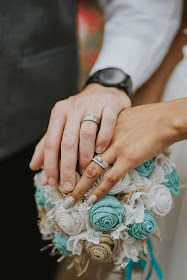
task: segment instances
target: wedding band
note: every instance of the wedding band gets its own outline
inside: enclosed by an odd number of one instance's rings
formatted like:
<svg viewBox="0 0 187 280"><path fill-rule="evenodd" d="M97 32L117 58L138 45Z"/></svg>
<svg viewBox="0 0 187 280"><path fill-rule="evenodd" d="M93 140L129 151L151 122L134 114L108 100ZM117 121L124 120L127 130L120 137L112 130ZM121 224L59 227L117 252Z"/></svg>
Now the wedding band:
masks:
<svg viewBox="0 0 187 280"><path fill-rule="evenodd" d="M90 114L86 114L88 115L84 115L81 121L81 125L84 121L91 121L95 122L98 126L100 126L100 122L101 122L99 118L97 116Z"/></svg>
<svg viewBox="0 0 187 280"><path fill-rule="evenodd" d="M94 158L92 158L92 161L96 162L98 164L104 169L108 168L109 166L102 158L98 156L94 156Z"/></svg>

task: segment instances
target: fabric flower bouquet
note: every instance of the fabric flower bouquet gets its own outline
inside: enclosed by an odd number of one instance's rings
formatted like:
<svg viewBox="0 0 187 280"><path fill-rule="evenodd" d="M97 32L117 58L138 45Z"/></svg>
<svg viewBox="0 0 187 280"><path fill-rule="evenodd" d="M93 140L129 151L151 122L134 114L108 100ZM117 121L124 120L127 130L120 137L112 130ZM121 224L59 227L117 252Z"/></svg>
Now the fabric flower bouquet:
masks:
<svg viewBox="0 0 187 280"><path fill-rule="evenodd" d="M137 263L144 259L149 250L148 241L152 236L159 237L159 231L157 225L157 219L164 217L170 212L173 202L172 196L179 193L180 177L177 172L175 164L172 163L167 153L163 153L130 171L113 187L107 195L100 200L96 202L90 207L87 203L87 199L92 190L101 182L108 171L111 167L105 170L101 177L94 183L89 191L85 194L83 199L74 207L66 210L63 206L66 195L61 185L54 187L48 185L42 187L41 182L45 175L43 170L35 175L34 182L36 187L35 198L38 210L39 220L38 224L43 239L52 241L47 247L52 247L51 254L59 254L58 261L62 260L65 256L70 255L80 260L80 263L86 265L92 259L101 262L108 262L113 263L118 269L123 269L131 263ZM77 173L77 182L80 178L79 172ZM85 267L81 267L83 272Z"/></svg>

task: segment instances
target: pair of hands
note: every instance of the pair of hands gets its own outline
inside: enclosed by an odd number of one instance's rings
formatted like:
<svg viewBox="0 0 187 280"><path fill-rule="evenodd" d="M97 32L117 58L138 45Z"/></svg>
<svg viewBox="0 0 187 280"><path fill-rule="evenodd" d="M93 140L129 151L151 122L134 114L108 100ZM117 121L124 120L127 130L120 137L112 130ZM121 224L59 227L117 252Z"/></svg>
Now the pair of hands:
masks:
<svg viewBox="0 0 187 280"><path fill-rule="evenodd" d="M91 204L105 196L110 190L127 172L159 154L161 152L172 144L176 142L187 138L187 126L179 116L178 111L182 113L183 117L187 120L187 114L186 110L187 104L187 97L184 103L184 100L167 102L147 105L142 105L124 110L119 114L111 143L107 150L99 156L109 164L113 164L113 166L104 178L100 185L95 188L90 195L88 200L88 204ZM69 208L77 203L90 188L99 176L103 173L103 169L96 162L91 162L81 178L78 182L73 192L71 192L65 202L65 207ZM181 111L183 107L183 114Z"/></svg>
<svg viewBox="0 0 187 280"><path fill-rule="evenodd" d="M46 134L37 145L29 167L33 170L38 170L43 164L45 169L46 179L44 183L54 186L59 182L59 173L61 178L61 183L65 190L69 192L73 190L75 186L75 172L77 161L78 161L81 174L83 174L85 169L90 163L95 152L102 153L110 144L114 131L118 114L124 109L131 106L131 101L124 91L114 88L108 88L96 83L94 83L89 85L80 93L65 100L56 103L51 113L49 124ZM97 124L91 121L84 121L80 127L80 121L85 114L93 114L101 119L101 124L99 132ZM61 155L61 166L59 171L59 159Z"/></svg>
<svg viewBox="0 0 187 280"><path fill-rule="evenodd" d="M107 89L98 85L91 85L85 91L78 95L58 104L56 109L53 109L47 133L37 146L30 165L33 170L40 168L44 162L46 177L44 184L51 184L49 178L53 176L57 182L59 173L58 166L60 148L61 146L61 182L65 190L71 192L68 196L65 203L67 208L76 204L96 180L103 172L103 168L91 160L94 153L96 139L96 150L99 145L105 150L100 155L104 161L114 165L107 174L102 182L91 194L87 202L91 204L103 197L128 171L141 164L160 153L164 149L179 140L185 139L186 135L183 131L183 126L176 108L186 111L186 107L183 101L173 101L155 104L145 105L129 108L131 102L124 93L116 89ZM90 113L102 118L101 128L96 138L97 127L95 123L89 122L84 122L80 129L80 121L83 115ZM81 170L87 168L75 187L75 170L79 145L79 162ZM64 187L67 180L71 182L73 186L71 189ZM97 87L97 95L95 92Z"/></svg>

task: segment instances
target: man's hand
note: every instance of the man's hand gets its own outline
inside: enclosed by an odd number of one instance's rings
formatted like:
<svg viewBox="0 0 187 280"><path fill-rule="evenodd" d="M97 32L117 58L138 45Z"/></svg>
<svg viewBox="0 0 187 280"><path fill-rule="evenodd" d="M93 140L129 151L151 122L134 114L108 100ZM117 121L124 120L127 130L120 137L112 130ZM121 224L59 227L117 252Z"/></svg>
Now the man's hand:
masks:
<svg viewBox="0 0 187 280"><path fill-rule="evenodd" d="M113 164L113 166L104 178L100 185L97 186L90 195L88 200L88 204L91 204L105 196L116 183L129 171L157 155L172 144L176 142L187 138L187 98L155 104L139 106L125 110L119 114L113 137L110 145L106 151L99 156L108 164ZM65 202L65 207L69 208L70 206L75 205L90 188L96 180L103 172L103 168L95 162L91 162L86 169L83 175L77 184L74 190L67 198Z"/></svg>
<svg viewBox="0 0 187 280"><path fill-rule="evenodd" d="M122 110L131 106L131 101L124 91L113 87L111 88L105 87L99 84L94 83L89 85L80 93L65 100L56 103L52 110L48 128L46 134L37 145L30 164L30 168L33 170L38 170L43 164L45 169L46 181L49 185L57 185L60 171L60 176L62 185L66 191L73 191L75 184L75 172L77 161L78 160L81 173L84 173L84 171L90 162L95 152L100 153L104 152L110 143L116 123L117 116ZM99 132L97 124L91 121L84 121L80 127L81 118L88 113L96 116L101 119L101 124ZM59 159L61 156L61 166L59 171Z"/></svg>

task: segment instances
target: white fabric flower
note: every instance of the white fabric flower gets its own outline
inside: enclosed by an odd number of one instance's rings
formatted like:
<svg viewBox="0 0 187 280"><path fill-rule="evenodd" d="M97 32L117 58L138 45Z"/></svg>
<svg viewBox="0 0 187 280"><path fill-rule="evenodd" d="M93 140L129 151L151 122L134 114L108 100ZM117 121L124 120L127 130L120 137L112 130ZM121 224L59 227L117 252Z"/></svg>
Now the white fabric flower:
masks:
<svg viewBox="0 0 187 280"><path fill-rule="evenodd" d="M153 206L149 209L152 214L157 218L166 216L170 211L171 210L173 201L172 196L169 190L166 186L162 185L157 185L155 186L154 186L150 189L149 194L152 198L154 202L155 202Z"/></svg>
<svg viewBox="0 0 187 280"><path fill-rule="evenodd" d="M86 227L86 223L84 218L80 215L79 211L73 209L71 212L66 210L63 206L62 204L61 204L56 207L56 209L55 218L58 225L62 230L65 233L69 235L76 235L83 231Z"/></svg>

